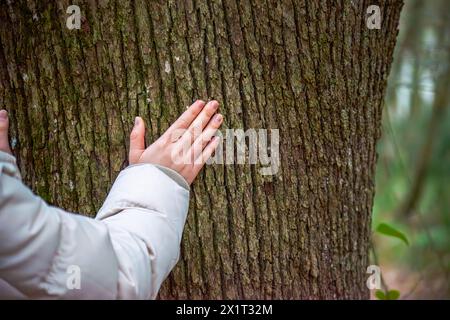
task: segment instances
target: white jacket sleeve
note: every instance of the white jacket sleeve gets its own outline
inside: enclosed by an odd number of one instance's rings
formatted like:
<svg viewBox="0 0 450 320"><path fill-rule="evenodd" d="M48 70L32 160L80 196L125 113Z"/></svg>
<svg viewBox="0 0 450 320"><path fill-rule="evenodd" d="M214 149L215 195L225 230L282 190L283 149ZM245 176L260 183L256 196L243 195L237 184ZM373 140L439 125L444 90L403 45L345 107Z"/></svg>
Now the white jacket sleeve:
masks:
<svg viewBox="0 0 450 320"><path fill-rule="evenodd" d="M48 205L40 198L34 195L21 181L14 157L0 151L0 297L39 298L111 299L154 298L162 282L176 262L179 254L179 245L187 212L189 192L185 180L170 170L149 165L132 166L121 172L96 220L68 213ZM79 274L79 287L76 278Z"/></svg>
<svg viewBox="0 0 450 320"><path fill-rule="evenodd" d="M189 204L189 185L179 174L169 168L146 164L141 164L128 167L119 174L105 202L97 215L96 219L104 222L108 227L119 265L118 297L122 299L135 298L142 299L155 298L162 282L167 276L179 259L180 244Z"/></svg>

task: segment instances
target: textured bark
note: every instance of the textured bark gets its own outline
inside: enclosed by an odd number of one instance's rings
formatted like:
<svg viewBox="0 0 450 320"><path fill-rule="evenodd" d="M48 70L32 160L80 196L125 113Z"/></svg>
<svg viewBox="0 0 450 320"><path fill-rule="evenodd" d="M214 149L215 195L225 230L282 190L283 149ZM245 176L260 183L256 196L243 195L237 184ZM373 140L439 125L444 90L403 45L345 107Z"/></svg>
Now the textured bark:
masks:
<svg viewBox="0 0 450 320"><path fill-rule="evenodd" d="M69 1L26 1L0 5L1 106L10 112L12 119L11 140L26 183L50 203L93 216L119 171L126 166L127 140L135 114L143 116L148 124L147 141L152 141L196 98L220 100L226 128L275 128L280 130L281 169L276 176L261 176L254 165L213 165L203 171L192 187L190 210L183 238L181 259L160 293L161 298L365 298L370 294L365 285L373 198L377 140L380 135L382 102L396 38L402 1L303 1L299 0L267 1L248 0L200 1L77 1L84 17L81 30L69 30L65 26ZM369 30L366 26L366 8L377 3L382 7L382 30Z"/></svg>

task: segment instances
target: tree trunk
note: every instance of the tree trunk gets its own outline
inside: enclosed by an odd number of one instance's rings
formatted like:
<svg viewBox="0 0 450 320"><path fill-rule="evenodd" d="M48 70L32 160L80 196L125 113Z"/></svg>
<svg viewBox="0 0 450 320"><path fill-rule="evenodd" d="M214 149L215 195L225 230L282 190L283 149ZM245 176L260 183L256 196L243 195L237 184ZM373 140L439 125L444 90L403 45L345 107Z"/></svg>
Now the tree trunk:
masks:
<svg viewBox="0 0 450 320"><path fill-rule="evenodd" d="M220 100L226 128L279 129L281 166L277 175L263 176L259 172L260 165L210 165L203 171L192 186L190 209L182 243L182 256L160 293L162 298L369 298L366 285L377 140L380 135L382 103L397 34L397 27L402 1L311 1L301 0L265 1L247 0L199 1L77 1L83 17L80 30L69 30L66 25L68 1L29 1L2 3L0 11L1 106L10 112L12 119L11 141L25 182L49 203L94 217L119 171L126 166L128 136L135 116L140 114L147 121L149 142L155 140L195 98ZM366 9L377 2L381 6L382 30L369 30L366 26Z"/></svg>

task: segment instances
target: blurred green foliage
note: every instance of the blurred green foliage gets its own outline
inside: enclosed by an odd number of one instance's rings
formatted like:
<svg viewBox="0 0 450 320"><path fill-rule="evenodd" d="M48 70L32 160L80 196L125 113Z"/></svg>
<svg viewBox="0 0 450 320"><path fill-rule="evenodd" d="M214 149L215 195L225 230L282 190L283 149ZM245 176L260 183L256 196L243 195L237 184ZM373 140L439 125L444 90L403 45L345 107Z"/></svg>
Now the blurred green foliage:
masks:
<svg viewBox="0 0 450 320"><path fill-rule="evenodd" d="M377 258L377 263L381 266L385 283L388 288L400 289L400 298L450 298L450 200L450 111L450 0L406 0L401 22L394 63L392 67L386 96L383 119L383 135L378 145L378 161L373 222L374 229L381 223L385 222L404 233L410 241L410 247L377 233L373 235L373 243Z"/></svg>

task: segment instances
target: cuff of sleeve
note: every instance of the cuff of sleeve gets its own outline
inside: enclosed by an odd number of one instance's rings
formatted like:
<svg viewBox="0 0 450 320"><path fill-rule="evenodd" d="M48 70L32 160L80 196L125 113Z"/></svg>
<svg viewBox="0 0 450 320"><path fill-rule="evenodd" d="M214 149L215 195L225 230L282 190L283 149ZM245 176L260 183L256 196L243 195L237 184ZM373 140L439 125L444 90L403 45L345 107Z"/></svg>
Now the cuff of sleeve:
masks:
<svg viewBox="0 0 450 320"><path fill-rule="evenodd" d="M0 152L0 173L5 173L20 180L21 180L21 176L17 166L16 159L16 158L8 153L1 151Z"/></svg>
<svg viewBox="0 0 450 320"><path fill-rule="evenodd" d="M181 236L184 225L188 209L189 201L189 188L185 180L175 172L167 168L159 167L150 164L131 165L120 173L115 182L108 196L98 214L96 219L101 220L116 214L128 208L140 208L159 212L170 222L177 232Z"/></svg>
<svg viewBox="0 0 450 320"><path fill-rule="evenodd" d="M151 164L150 165L154 166L160 170L168 176L173 180L179 185L189 191L190 187L187 181L180 174L173 170L167 167L161 165L155 164ZM136 164L130 165L124 170L126 170L130 168L142 166L149 165L149 164L139 163L141 164Z"/></svg>
<svg viewBox="0 0 450 320"><path fill-rule="evenodd" d="M155 167L156 167L162 171L173 180L182 187L189 191L190 189L190 187L187 181L178 173L170 168L159 165L155 165Z"/></svg>

